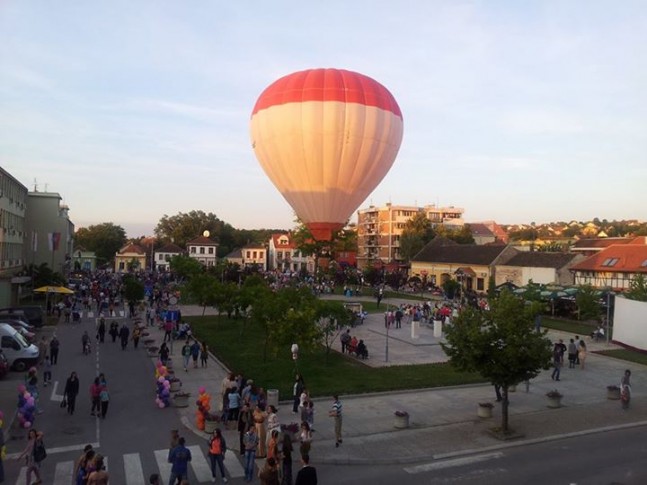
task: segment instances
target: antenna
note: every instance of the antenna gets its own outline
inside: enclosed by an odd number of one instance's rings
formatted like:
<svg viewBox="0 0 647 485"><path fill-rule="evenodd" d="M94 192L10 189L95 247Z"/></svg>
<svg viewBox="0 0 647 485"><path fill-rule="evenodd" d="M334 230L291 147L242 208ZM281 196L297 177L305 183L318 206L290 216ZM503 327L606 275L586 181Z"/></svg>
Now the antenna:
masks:
<svg viewBox="0 0 647 485"><path fill-rule="evenodd" d="M37 180L38 179L34 178L34 192L38 192L38 185Z"/></svg>
<svg viewBox="0 0 647 485"><path fill-rule="evenodd" d="M46 182L45 187L45 192L49 191L48 190L48 185Z"/></svg>

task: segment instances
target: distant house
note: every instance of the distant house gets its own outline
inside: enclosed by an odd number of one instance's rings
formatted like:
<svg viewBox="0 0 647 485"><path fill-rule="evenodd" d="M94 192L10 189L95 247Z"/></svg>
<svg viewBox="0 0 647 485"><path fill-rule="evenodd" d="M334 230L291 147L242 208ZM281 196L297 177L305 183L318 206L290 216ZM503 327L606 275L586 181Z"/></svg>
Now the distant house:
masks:
<svg viewBox="0 0 647 485"><path fill-rule="evenodd" d="M575 282L569 267L584 259L583 255L556 252L519 252L504 263L496 265L495 285L498 286L507 282L520 286L526 286L531 279L533 283L543 284L556 283L562 285L571 285Z"/></svg>
<svg viewBox="0 0 647 485"><path fill-rule="evenodd" d="M223 258L223 259L229 263L238 265L243 268L243 257L241 248L237 248L232 251Z"/></svg>
<svg viewBox="0 0 647 485"><path fill-rule="evenodd" d="M583 238L578 240L571 246L570 250L571 252L581 254L585 256L590 256L597 253L610 246L620 244L627 244L631 242L636 238L633 237L609 237L605 238Z"/></svg>
<svg viewBox="0 0 647 485"><path fill-rule="evenodd" d="M154 262L155 270L160 271L170 271L170 266L169 262L172 257L180 255L186 252L183 249L176 245L171 243L168 243L154 252Z"/></svg>
<svg viewBox="0 0 647 485"><path fill-rule="evenodd" d="M187 242L187 252L188 256L195 259L206 267L211 267L216 265L217 259L217 251L218 243L206 236L202 235Z"/></svg>
<svg viewBox="0 0 647 485"><path fill-rule="evenodd" d="M242 266L247 267L256 266L263 270L267 270L267 250L264 245L256 243L251 243L246 245L241 249L242 261Z"/></svg>
<svg viewBox="0 0 647 485"><path fill-rule="evenodd" d="M490 244L496 241L496 236L485 224L481 223L469 223L468 226L472 235L475 244L480 245Z"/></svg>
<svg viewBox="0 0 647 485"><path fill-rule="evenodd" d="M505 263L519 252L510 246L502 245L460 245L450 240L440 237L436 237L429 243L412 259L410 275L424 278L433 284L440 286L449 279L458 280L466 290L473 290L479 292L486 292L489 279L495 275L497 265Z"/></svg>
<svg viewBox="0 0 647 485"><path fill-rule="evenodd" d="M72 271L80 271L95 272L97 264L96 263L97 260L96 253L92 251L88 251L81 247L76 247L72 254Z"/></svg>
<svg viewBox="0 0 647 485"><path fill-rule="evenodd" d="M271 270L290 271L297 272L304 269L310 272L314 271L315 262L313 257L303 255L292 239L290 234L272 234L268 247L268 268Z"/></svg>
<svg viewBox="0 0 647 485"><path fill-rule="evenodd" d="M629 289L633 280L639 275L647 276L647 236L635 237L629 244L616 244L605 248L571 267L575 284L580 285L589 284L598 288L610 288L616 291Z"/></svg>
<svg viewBox="0 0 647 485"><path fill-rule="evenodd" d="M146 253L144 249L138 245L132 243L125 246L116 253L115 258L115 272L120 273L134 271L138 271L146 268Z"/></svg>

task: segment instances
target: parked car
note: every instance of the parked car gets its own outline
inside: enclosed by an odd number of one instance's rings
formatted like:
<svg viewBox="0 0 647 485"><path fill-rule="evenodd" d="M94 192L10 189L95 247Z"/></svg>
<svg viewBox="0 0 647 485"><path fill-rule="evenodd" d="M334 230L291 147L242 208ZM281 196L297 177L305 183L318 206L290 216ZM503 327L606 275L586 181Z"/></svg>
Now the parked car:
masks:
<svg viewBox="0 0 647 485"><path fill-rule="evenodd" d="M3 351L0 348L0 379L5 377L9 371L9 364L7 359Z"/></svg>
<svg viewBox="0 0 647 485"><path fill-rule="evenodd" d="M10 325L22 335L29 343L33 343L35 341L36 335L35 333L29 330L25 327L23 322L19 321L12 321L2 320L0 323L4 323Z"/></svg>
<svg viewBox="0 0 647 485"><path fill-rule="evenodd" d="M15 327L19 326L30 332L34 333L36 331L35 327L24 320L23 317L16 316L15 318L9 318L0 316L0 323L7 323Z"/></svg>
<svg viewBox="0 0 647 485"><path fill-rule="evenodd" d="M24 371L29 367L37 364L39 356L39 350L36 345L28 343L24 337L15 329L10 325L4 323L0 323L0 347L4 353L10 367L20 372Z"/></svg>
<svg viewBox="0 0 647 485"><path fill-rule="evenodd" d="M35 305L31 306L9 307L0 309L0 318L3 317L14 318L14 316L19 316L21 320L25 320L31 325L37 327L41 327L44 322L42 307Z"/></svg>

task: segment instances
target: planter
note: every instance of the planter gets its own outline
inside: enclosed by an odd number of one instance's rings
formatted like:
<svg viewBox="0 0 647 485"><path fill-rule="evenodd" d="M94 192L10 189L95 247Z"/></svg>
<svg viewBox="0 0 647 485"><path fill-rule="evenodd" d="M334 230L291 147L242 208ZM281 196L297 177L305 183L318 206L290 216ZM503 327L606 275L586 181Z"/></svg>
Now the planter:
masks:
<svg viewBox="0 0 647 485"><path fill-rule="evenodd" d="M182 408L184 407L188 407L189 405L189 400L190 396L189 394L177 395L177 394L173 396L173 403L174 407Z"/></svg>
<svg viewBox="0 0 647 485"><path fill-rule="evenodd" d="M551 408L560 408L561 404L562 396L555 396L553 397L549 396L547 397L548 401L548 407Z"/></svg>
<svg viewBox="0 0 647 485"><path fill-rule="evenodd" d="M619 400L621 397L621 391L619 387L617 386L608 386L607 389L607 399L614 400Z"/></svg>
<svg viewBox="0 0 647 485"><path fill-rule="evenodd" d="M170 392L178 392L180 389L182 385L181 381L179 380L174 380L170 382Z"/></svg>
<svg viewBox="0 0 647 485"><path fill-rule="evenodd" d="M403 413L395 413L394 416L394 427L397 429L403 429L408 428L410 424L409 421L409 414L405 412L401 412Z"/></svg>
<svg viewBox="0 0 647 485"><path fill-rule="evenodd" d="M479 403L478 406L477 411L478 417L483 418L490 418L492 417L493 409L493 405L490 403Z"/></svg>
<svg viewBox="0 0 647 485"><path fill-rule="evenodd" d="M218 421L214 420L205 420L204 423L204 432L208 434L212 434L218 426Z"/></svg>

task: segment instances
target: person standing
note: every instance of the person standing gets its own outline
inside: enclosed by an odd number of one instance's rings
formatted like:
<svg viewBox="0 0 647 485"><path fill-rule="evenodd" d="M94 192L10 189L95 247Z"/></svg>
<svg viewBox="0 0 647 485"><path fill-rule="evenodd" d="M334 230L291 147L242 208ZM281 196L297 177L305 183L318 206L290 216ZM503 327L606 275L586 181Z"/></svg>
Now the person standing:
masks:
<svg viewBox="0 0 647 485"><path fill-rule="evenodd" d="M300 398L302 393L305 388L305 384L303 378L301 374L297 373L295 377L295 381L293 387L293 414L297 414L299 411Z"/></svg>
<svg viewBox="0 0 647 485"><path fill-rule="evenodd" d="M191 355L191 347L189 343L189 340L186 340L181 350L181 354L183 358L183 360L184 368L185 372L188 372L188 368Z"/></svg>
<svg viewBox="0 0 647 485"><path fill-rule="evenodd" d="M575 343L574 339L571 338L567 349L568 354L569 368L575 368L575 366L577 358L577 347Z"/></svg>
<svg viewBox="0 0 647 485"><path fill-rule="evenodd" d="M254 465L256 453L256 449L259 443L259 439L256 433L254 424L251 424L248 429L244 437L245 457L245 480L249 482L253 480Z"/></svg>
<svg viewBox="0 0 647 485"><path fill-rule="evenodd" d="M43 365L43 386L47 386L50 381L51 383L52 373L52 368L51 359L49 355L48 354L45 358Z"/></svg>
<svg viewBox="0 0 647 485"><path fill-rule="evenodd" d="M88 474L87 485L108 485L109 476L105 468L104 463L104 459L102 455L97 454L94 459L94 470Z"/></svg>
<svg viewBox="0 0 647 485"><path fill-rule="evenodd" d="M129 340L130 332L126 324L123 324L119 332L119 335L121 343L121 349L124 350L127 348L128 340Z"/></svg>
<svg viewBox="0 0 647 485"><path fill-rule="evenodd" d="M243 406L239 414L237 425L239 435L240 455L244 455L245 451L244 442L244 436L250 425L254 426L253 414L249 402L243 400Z"/></svg>
<svg viewBox="0 0 647 485"><path fill-rule="evenodd" d="M67 410L68 414L73 415L75 410L75 404L77 396L79 392L79 381L76 372L72 372L70 376L66 381L63 396L66 401L67 399Z"/></svg>
<svg viewBox="0 0 647 485"><path fill-rule="evenodd" d="M49 348L49 353L51 360L51 364L56 366L58 359L60 343L58 339L57 338L56 334L53 334L51 341L50 339Z"/></svg>
<svg viewBox="0 0 647 485"><path fill-rule="evenodd" d="M551 375L551 379L558 381L560 380L560 372L562 364L563 358L563 354L560 347L556 344L553 350L553 371Z"/></svg>
<svg viewBox="0 0 647 485"><path fill-rule="evenodd" d="M303 455L301 459L303 467L299 471L296 478L295 485L318 485L317 477L316 468L310 465L309 462L310 460L309 455Z"/></svg>
<svg viewBox="0 0 647 485"><path fill-rule="evenodd" d="M208 357L208 346L206 342L207 341L203 341L201 345L200 351L200 355L201 367L207 367Z"/></svg>
<svg viewBox="0 0 647 485"><path fill-rule="evenodd" d="M340 337L341 346L341 350L342 354L346 353L347 348L350 341L351 340L350 329L347 329Z"/></svg>
<svg viewBox="0 0 647 485"><path fill-rule="evenodd" d="M178 481L188 478L187 471L188 473L188 464L192 458L190 450L185 445L185 439L181 436L179 439L178 445L169 452L168 462L172 464L170 477L169 481L169 485L174 485Z"/></svg>
<svg viewBox="0 0 647 485"><path fill-rule="evenodd" d="M338 395L333 395L333 405L328 415L334 419L334 427L336 443L337 448L342 442L342 404L339 399Z"/></svg>
<svg viewBox="0 0 647 485"><path fill-rule="evenodd" d="M133 329L132 335L133 345L136 350L138 348L138 344L141 336L141 331L140 329L136 324Z"/></svg>
<svg viewBox="0 0 647 485"><path fill-rule="evenodd" d="M225 474L224 463L224 456L226 452L226 443L224 438L222 435L220 428L216 428L209 442L209 453L210 465L213 481L216 482L216 478L217 466L220 470L223 483L227 483L228 481Z"/></svg>
<svg viewBox="0 0 647 485"><path fill-rule="evenodd" d="M97 333L99 339L99 343L104 343L105 338L106 328L105 319L102 317L100 320Z"/></svg>
<svg viewBox="0 0 647 485"><path fill-rule="evenodd" d="M263 468L260 470L258 475L261 485L279 485L279 478L277 464L276 460L272 457L268 457L265 463Z"/></svg>
<svg viewBox="0 0 647 485"><path fill-rule="evenodd" d="M91 416L99 415L101 407L100 400L101 385L100 382L99 377L96 377L93 382L90 388L91 405Z"/></svg>
<svg viewBox="0 0 647 485"><path fill-rule="evenodd" d="M283 437L281 453L282 459L282 485L292 485L292 454L293 448L292 443L292 439L289 433L284 433Z"/></svg>
<svg viewBox="0 0 647 485"><path fill-rule="evenodd" d="M118 325L117 323L113 321L110 325L109 333L112 339L112 341L114 344L119 333Z"/></svg>
<svg viewBox="0 0 647 485"><path fill-rule="evenodd" d="M31 477L33 473L36 477L34 485L43 483L40 471L40 464L44 457L39 453L38 448L42 447L43 451L43 433L39 432L32 428L29 430L28 437L28 441L26 446L22 453L16 457L16 461L25 458L26 474L26 483L31 485Z"/></svg>
<svg viewBox="0 0 647 485"><path fill-rule="evenodd" d="M620 391L621 389L621 397L622 409L628 410L631 396L631 384L630 382L631 372L628 368L624 373L624 374L621 380Z"/></svg>
<svg viewBox="0 0 647 485"><path fill-rule="evenodd" d="M197 340L194 340L191 346L191 355L193 363L193 368L198 368L198 359L200 355L200 351L201 349L200 345Z"/></svg>
<svg viewBox="0 0 647 485"><path fill-rule="evenodd" d="M578 357L581 369L585 369L585 362L587 354L586 344L585 344L584 340L580 340L579 342L578 351Z"/></svg>
<svg viewBox="0 0 647 485"><path fill-rule="evenodd" d="M100 390L99 397L101 408L101 418L105 420L106 416L109 404L110 398L107 386L107 384L104 379L104 381L100 382Z"/></svg>

